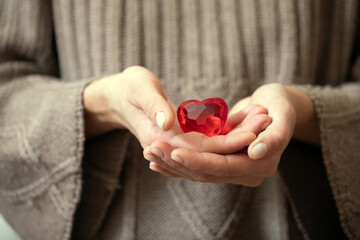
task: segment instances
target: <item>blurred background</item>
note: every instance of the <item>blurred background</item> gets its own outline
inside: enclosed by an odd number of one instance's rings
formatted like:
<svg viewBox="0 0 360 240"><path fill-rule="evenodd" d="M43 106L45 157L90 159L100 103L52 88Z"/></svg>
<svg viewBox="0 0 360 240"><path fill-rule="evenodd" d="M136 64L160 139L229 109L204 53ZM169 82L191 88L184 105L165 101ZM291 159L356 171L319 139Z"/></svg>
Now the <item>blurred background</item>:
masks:
<svg viewBox="0 0 360 240"><path fill-rule="evenodd" d="M3 240L22 240L19 237L12 229L2 216L0 213L0 239Z"/></svg>

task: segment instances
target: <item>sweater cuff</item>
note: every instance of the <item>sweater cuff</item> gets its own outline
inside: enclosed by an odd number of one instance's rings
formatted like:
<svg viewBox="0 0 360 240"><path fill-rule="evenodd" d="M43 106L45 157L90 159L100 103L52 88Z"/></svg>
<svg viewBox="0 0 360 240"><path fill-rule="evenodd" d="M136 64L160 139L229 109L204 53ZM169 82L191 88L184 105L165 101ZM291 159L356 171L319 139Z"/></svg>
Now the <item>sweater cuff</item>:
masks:
<svg viewBox="0 0 360 240"><path fill-rule="evenodd" d="M292 86L308 94L314 103L320 126L320 133L322 154L327 174L334 197L338 210L341 223L344 231L350 239L360 239L360 190L359 186L360 182L358 175L360 171L360 150L359 146L360 130L360 85L357 83L347 83L338 87L324 86Z"/></svg>
<svg viewBox="0 0 360 240"><path fill-rule="evenodd" d="M1 145L0 152L0 163L4 164L0 171L0 210L9 223L22 238L31 239L55 239L69 239L71 232L74 213L80 198L81 188L81 165L84 149L84 123L82 97L82 92L90 80L66 83L35 75L25 77L14 81L2 87L0 93L2 116L0 116L0 141Z"/></svg>

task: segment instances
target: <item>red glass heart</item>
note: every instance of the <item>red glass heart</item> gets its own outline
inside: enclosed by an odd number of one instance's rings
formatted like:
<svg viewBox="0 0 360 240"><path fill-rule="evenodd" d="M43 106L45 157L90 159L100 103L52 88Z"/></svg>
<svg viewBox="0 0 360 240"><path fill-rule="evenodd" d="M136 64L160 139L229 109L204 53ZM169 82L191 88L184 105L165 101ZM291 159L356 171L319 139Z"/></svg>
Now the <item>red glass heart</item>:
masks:
<svg viewBox="0 0 360 240"><path fill-rule="evenodd" d="M219 134L223 128L227 118L228 111L228 107L226 103L223 99L219 98L211 98L201 101L195 100L191 100L185 101L181 103L177 110L177 115L180 126L184 132L193 132L193 131L202 133L208 136L215 136Z"/></svg>

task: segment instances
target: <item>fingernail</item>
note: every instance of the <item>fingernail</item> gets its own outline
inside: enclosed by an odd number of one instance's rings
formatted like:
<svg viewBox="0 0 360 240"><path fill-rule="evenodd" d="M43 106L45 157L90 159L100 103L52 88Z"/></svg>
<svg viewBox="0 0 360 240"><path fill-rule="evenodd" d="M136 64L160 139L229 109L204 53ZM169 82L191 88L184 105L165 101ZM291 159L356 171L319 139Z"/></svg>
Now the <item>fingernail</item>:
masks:
<svg viewBox="0 0 360 240"><path fill-rule="evenodd" d="M161 150L154 148L150 149L150 151L155 155L161 158L162 159L163 159L165 155L164 154Z"/></svg>
<svg viewBox="0 0 360 240"><path fill-rule="evenodd" d="M149 165L149 168L154 171L156 171L156 169L153 162L152 161Z"/></svg>
<svg viewBox="0 0 360 240"><path fill-rule="evenodd" d="M171 159L181 164L184 164L184 160L178 156L176 155L171 155Z"/></svg>
<svg viewBox="0 0 360 240"><path fill-rule="evenodd" d="M165 121L165 119L166 117L164 112L158 112L156 115L156 121L158 126L162 129L163 129L163 125Z"/></svg>
<svg viewBox="0 0 360 240"><path fill-rule="evenodd" d="M156 158L154 156L150 155L144 155L144 158L149 161L152 162L156 162Z"/></svg>
<svg viewBox="0 0 360 240"><path fill-rule="evenodd" d="M259 143L254 147L253 147L252 151L253 159L259 159L266 155L268 151L268 147L267 144L263 143Z"/></svg>
<svg viewBox="0 0 360 240"><path fill-rule="evenodd" d="M145 147L143 151L143 155L150 155L150 151L151 153L150 148L148 145L147 147Z"/></svg>

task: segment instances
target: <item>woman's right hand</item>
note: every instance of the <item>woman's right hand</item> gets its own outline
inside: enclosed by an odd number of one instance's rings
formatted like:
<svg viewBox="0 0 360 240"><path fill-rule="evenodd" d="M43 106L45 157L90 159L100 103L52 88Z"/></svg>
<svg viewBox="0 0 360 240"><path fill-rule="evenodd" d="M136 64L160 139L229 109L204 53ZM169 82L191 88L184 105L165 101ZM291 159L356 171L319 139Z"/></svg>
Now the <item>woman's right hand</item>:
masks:
<svg viewBox="0 0 360 240"><path fill-rule="evenodd" d="M154 140L168 140L175 135L182 132L178 125L174 126L175 114L175 107L167 98L162 85L157 77L151 72L145 68L137 66L126 68L123 72L106 77L93 82L86 87L83 94L83 101L85 109L85 128L87 137L93 137L110 131L116 129L121 129L125 128L131 131L138 139L143 147L150 145Z"/></svg>

